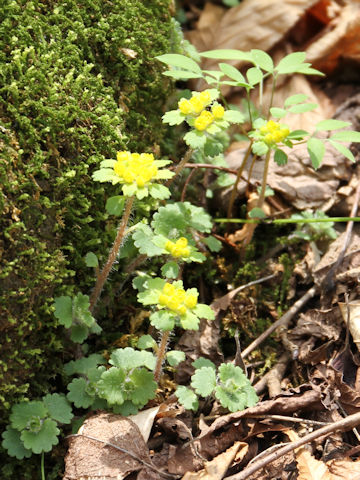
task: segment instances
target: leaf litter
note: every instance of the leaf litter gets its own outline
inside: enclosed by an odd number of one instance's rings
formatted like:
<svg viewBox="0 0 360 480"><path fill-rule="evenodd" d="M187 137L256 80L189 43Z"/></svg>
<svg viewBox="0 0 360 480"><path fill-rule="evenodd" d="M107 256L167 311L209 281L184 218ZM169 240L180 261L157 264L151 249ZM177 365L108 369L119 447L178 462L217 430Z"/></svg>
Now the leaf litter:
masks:
<svg viewBox="0 0 360 480"><path fill-rule="evenodd" d="M359 342L360 269L359 232L355 231L339 266L337 263L346 239L346 231L337 240L317 251L310 244L303 253L303 261L299 261L292 278L293 294L298 296L313 283L316 295L309 296L301 307L303 312L290 315L284 329L274 332L279 349L278 362L259 376L249 360L248 369L263 396L256 406L229 415L204 401L200 416L180 408L172 396L160 405L140 413L143 418L132 419L101 412L87 419L77 435L70 436L64 480L97 479L144 479L181 478L188 480L252 479L269 480L295 478L302 480L321 480L360 479L359 450L353 447L360 439L356 426L360 424L360 356L357 346ZM186 35L200 51L223 48L247 50L258 48L269 52L273 57L301 49L315 68L353 78L360 61L360 2L323 0L291 0L285 1L245 0L237 6L229 9L207 1L203 10L192 8L192 19L199 14L197 25ZM313 172L306 151L301 149L290 156L286 168L273 165L268 183L275 192L275 200L267 205L271 212L317 209L348 215L355 201L359 175L339 153L330 149L320 169ZM278 88L276 94L278 101L300 91L321 106L316 113L303 113L301 121L308 129L322 118L350 119L356 128L360 128L359 99L354 88L343 90L337 84L313 82L302 76L289 76ZM198 332L186 332L179 340L179 348L186 352L187 360L177 368L176 382L186 383L193 371L191 364L200 355L218 364L224 359L220 347L222 317L239 296L239 286L228 293L213 301L218 314L215 322L202 321ZM241 154L241 144L234 142L226 158L230 168L236 168ZM232 104L241 105L240 93L229 89L223 93ZM334 288L324 291L324 281L335 266ZM255 184L260 175L262 165L258 161L252 174ZM239 182L239 198L246 197L247 182ZM241 240L241 229L233 233L230 244ZM217 68L213 60L206 59L202 68ZM318 428L328 430L325 435L312 439ZM223 190L219 202L225 204L227 192ZM275 377L276 389L269 387ZM306 445L297 446L302 437ZM269 278L263 285L271 285ZM202 88L199 83L191 88ZM325 419L325 427L319 426Z"/></svg>

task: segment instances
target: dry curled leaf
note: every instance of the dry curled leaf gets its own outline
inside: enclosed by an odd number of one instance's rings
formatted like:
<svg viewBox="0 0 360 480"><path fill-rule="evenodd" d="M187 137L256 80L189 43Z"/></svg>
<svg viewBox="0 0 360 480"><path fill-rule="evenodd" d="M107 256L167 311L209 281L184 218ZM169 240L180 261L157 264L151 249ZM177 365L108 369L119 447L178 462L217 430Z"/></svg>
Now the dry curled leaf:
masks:
<svg viewBox="0 0 360 480"><path fill-rule="evenodd" d="M346 324L348 323L349 330L354 342L360 351L360 302L352 301L347 304L339 301L339 305L343 319Z"/></svg>

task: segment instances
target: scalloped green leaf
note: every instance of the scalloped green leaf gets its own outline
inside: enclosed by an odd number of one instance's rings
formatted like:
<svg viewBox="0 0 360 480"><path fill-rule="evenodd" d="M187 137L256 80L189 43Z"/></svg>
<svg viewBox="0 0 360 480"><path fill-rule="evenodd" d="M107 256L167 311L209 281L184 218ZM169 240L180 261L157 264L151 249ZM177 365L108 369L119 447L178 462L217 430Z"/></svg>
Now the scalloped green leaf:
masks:
<svg viewBox="0 0 360 480"><path fill-rule="evenodd" d="M185 353L181 351L177 350L171 350L166 353L166 358L169 365L174 367L178 365L180 363L185 360Z"/></svg>
<svg viewBox="0 0 360 480"><path fill-rule="evenodd" d="M222 247L222 243L219 240L212 236L208 236L201 240L204 242L211 252L218 252L220 251Z"/></svg>
<svg viewBox="0 0 360 480"><path fill-rule="evenodd" d="M212 361L208 359L203 357L198 357L193 363L192 361L192 366L196 368L197 369L199 369L203 367L210 367L216 370L216 366L215 365Z"/></svg>
<svg viewBox="0 0 360 480"><path fill-rule="evenodd" d="M254 207L249 213L249 218L254 218L261 219L266 218L266 214L263 209L262 209L258 207Z"/></svg>
<svg viewBox="0 0 360 480"><path fill-rule="evenodd" d="M68 386L69 393L67 395L68 400L74 403L75 407L80 408L87 408L91 406L94 401L95 397L89 394L87 389L88 385L88 381L84 378L74 378Z"/></svg>
<svg viewBox="0 0 360 480"><path fill-rule="evenodd" d="M26 428L29 424L32 418L36 418L43 419L47 417L47 411L45 405L40 401L33 401L29 402L23 402L16 404L12 407L12 412L10 418L11 426L16 429L20 431Z"/></svg>
<svg viewBox="0 0 360 480"><path fill-rule="evenodd" d="M201 367L195 371L191 378L191 385L194 389L197 394L203 397L206 397L212 394L216 386L216 374L215 370L211 367Z"/></svg>
<svg viewBox="0 0 360 480"><path fill-rule="evenodd" d="M98 382L98 392L99 396L106 399L110 405L116 404L121 405L126 399L125 394L123 389L126 376L125 371L117 367L112 367L104 372Z"/></svg>
<svg viewBox="0 0 360 480"><path fill-rule="evenodd" d="M150 257L154 256L158 256L164 253L164 250L155 244L153 243L154 233L151 228L147 225L143 224L138 224L133 234L134 244L138 248L140 253L146 255Z"/></svg>
<svg viewBox="0 0 360 480"><path fill-rule="evenodd" d="M15 457L20 460L31 457L33 453L31 449L25 448L23 443L20 438L21 432L12 428L8 426L2 434L3 439L2 443L2 447L6 450L9 456Z"/></svg>
<svg viewBox="0 0 360 480"><path fill-rule="evenodd" d="M55 298L54 304L55 310L54 314L61 324L68 328L72 325L73 318L72 317L72 301L71 297L67 296L62 296Z"/></svg>
<svg viewBox="0 0 360 480"><path fill-rule="evenodd" d="M165 277L171 279L176 279L179 273L179 264L174 261L169 261L161 267L161 274Z"/></svg>
<svg viewBox="0 0 360 480"><path fill-rule="evenodd" d="M255 141L252 146L252 152L256 155L260 156L264 155L268 152L269 148L263 141Z"/></svg>
<svg viewBox="0 0 360 480"><path fill-rule="evenodd" d="M128 380L129 384L126 386L131 389L128 393L131 397L131 401L136 405L145 405L149 400L154 399L156 394L157 384L154 379L154 373L142 368L137 368L129 375ZM143 353L149 353L148 351Z"/></svg>
<svg viewBox="0 0 360 480"><path fill-rule="evenodd" d="M100 354L92 354L87 357L85 357L75 360L71 361L64 365L64 370L67 375L82 374L86 374L91 369L96 367L101 364L105 363L104 357Z"/></svg>
<svg viewBox="0 0 360 480"><path fill-rule="evenodd" d="M245 121L245 117L243 113L238 110L232 109L228 110L226 110L223 117L224 120L231 123L242 123Z"/></svg>
<svg viewBox="0 0 360 480"><path fill-rule="evenodd" d="M65 397L65 396L55 393L53 394L48 394L43 397L43 401L49 413L50 417L60 423L67 424L71 422L73 415L71 407Z"/></svg>
<svg viewBox="0 0 360 480"><path fill-rule="evenodd" d="M175 317L171 313L166 310L160 310L155 312L150 315L150 319L151 325L152 325L156 328L161 331L172 331L175 325Z"/></svg>
<svg viewBox="0 0 360 480"><path fill-rule="evenodd" d="M35 454L39 454L43 452L48 452L52 450L53 446L59 444L58 436L60 432L55 421L50 419L45 419L43 423L39 432L35 433L28 430L22 430L20 437L26 449L32 450Z"/></svg>
<svg viewBox="0 0 360 480"><path fill-rule="evenodd" d="M126 371L129 371L134 368L145 366L151 370L155 367L156 359L151 352L143 351L136 350L130 347L120 348L113 351L110 357L109 363L114 366L119 367Z"/></svg>
<svg viewBox="0 0 360 480"><path fill-rule="evenodd" d="M211 307L205 304L198 303L194 309L193 310L194 313L200 318L204 318L209 320L213 320L215 318L215 314Z"/></svg>
<svg viewBox="0 0 360 480"><path fill-rule="evenodd" d="M196 411L197 410L199 405L197 396L191 389L181 385L176 388L175 394L177 397L179 401L185 408L185 409L190 410Z"/></svg>
<svg viewBox="0 0 360 480"><path fill-rule="evenodd" d="M70 334L70 338L73 342L78 343L82 343L85 341L89 334L89 329L86 325L82 325L78 324L80 325L74 325L71 327Z"/></svg>
<svg viewBox="0 0 360 480"><path fill-rule="evenodd" d="M139 338L137 343L137 347L142 350L151 349L149 348L154 349L156 346L157 345L155 340L154 339L151 335L145 334L147 335L143 335Z"/></svg>
<svg viewBox="0 0 360 480"><path fill-rule="evenodd" d="M204 147L206 141L206 137L204 132L200 132L195 130L190 130L184 137L184 139L185 143L193 149L196 149Z"/></svg>
<svg viewBox="0 0 360 480"><path fill-rule="evenodd" d="M166 112L162 117L163 124L164 123L171 125L169 126L179 125L185 120L186 116L187 115L182 114L179 110L173 110Z"/></svg>

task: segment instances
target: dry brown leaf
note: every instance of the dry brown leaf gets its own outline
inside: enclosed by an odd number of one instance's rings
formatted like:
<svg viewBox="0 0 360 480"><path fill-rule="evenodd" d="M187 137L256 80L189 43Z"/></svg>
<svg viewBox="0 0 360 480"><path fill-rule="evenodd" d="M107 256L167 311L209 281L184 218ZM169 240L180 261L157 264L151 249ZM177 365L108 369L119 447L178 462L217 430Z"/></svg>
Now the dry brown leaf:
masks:
<svg viewBox="0 0 360 480"><path fill-rule="evenodd" d="M204 469L197 472L187 472L182 478L182 480L222 480L226 472L231 465L235 457L240 455L241 458L244 458L249 448L247 443L241 442L236 442L234 445L211 461L205 463ZM239 457L237 460L240 461Z"/></svg>
<svg viewBox="0 0 360 480"><path fill-rule="evenodd" d="M267 51L277 44L296 23L306 10L317 2L316 0L244 0L241 4L228 10L215 24L189 33L187 38L201 51L215 49L231 48L245 50L256 48ZM203 67L207 69L216 68L217 61L209 59L204 61Z"/></svg>
<svg viewBox="0 0 360 480"><path fill-rule="evenodd" d="M301 447L295 450L295 455L297 463L298 473L297 480L336 480L329 471L326 465L322 461L316 460L310 452L305 447ZM299 436L292 430L288 430L286 433L292 442L299 440Z"/></svg>
<svg viewBox="0 0 360 480"><path fill-rule="evenodd" d="M356 1L351 1L340 10L340 14L328 25L326 32L311 45L307 49L307 60L314 65L314 67L326 73L330 73L338 66L340 58L351 58L360 61L360 3Z"/></svg>
<svg viewBox="0 0 360 480"><path fill-rule="evenodd" d="M129 419L137 425L143 437L145 442L147 442L149 438L152 427L156 416L159 410L160 406L159 406L144 410L135 415L131 415L127 417Z"/></svg>
<svg viewBox="0 0 360 480"><path fill-rule="evenodd" d="M344 460L334 459L326 463L329 470L333 475L334 480L360 480L360 460L353 462L349 460Z"/></svg>
<svg viewBox="0 0 360 480"><path fill-rule="evenodd" d="M360 351L360 303L357 301L352 301L348 303L348 307L346 303L340 302L339 303L340 310L344 321L346 324L348 323L350 333L352 336L354 342ZM349 310L349 316L348 313L348 308Z"/></svg>
<svg viewBox="0 0 360 480"><path fill-rule="evenodd" d="M98 480L105 478L109 480L120 480L124 478L130 473L144 469L144 462L151 464L149 452L139 429L132 421L125 417L107 413L100 413L86 420L80 430L79 434L93 437L93 440L83 436L70 437L70 447L65 460L65 469L64 480L79 480L80 478ZM139 459L140 461L129 455L105 443L111 443L129 452ZM150 474L148 470L148 478Z"/></svg>

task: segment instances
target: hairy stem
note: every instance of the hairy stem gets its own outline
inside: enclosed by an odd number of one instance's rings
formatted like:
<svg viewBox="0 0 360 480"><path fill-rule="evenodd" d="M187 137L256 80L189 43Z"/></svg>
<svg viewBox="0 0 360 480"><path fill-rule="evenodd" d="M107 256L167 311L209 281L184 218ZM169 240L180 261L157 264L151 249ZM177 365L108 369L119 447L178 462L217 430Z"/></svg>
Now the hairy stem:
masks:
<svg viewBox="0 0 360 480"><path fill-rule="evenodd" d="M93 312L95 306L99 298L104 285L108 277L112 267L118 255L124 235L129 219L131 211L134 201L134 196L130 196L126 201L124 213L122 217L116 237L113 245L111 249L107 260L103 268L97 277L96 283L93 291L90 298L90 312Z"/></svg>
<svg viewBox="0 0 360 480"><path fill-rule="evenodd" d="M242 162L237 172L237 174L235 182L233 186L227 212L227 218L230 218L232 213L233 205L236 197L237 191L237 187L242 175L244 169L251 151L252 144L253 142L251 141L246 152Z"/></svg>
<svg viewBox="0 0 360 480"><path fill-rule="evenodd" d="M163 331L161 339L160 344L158 348L157 355L157 359L154 374L154 378L157 383L159 382L161 374L162 366L164 359L166 351L167 344L169 339L170 331Z"/></svg>

